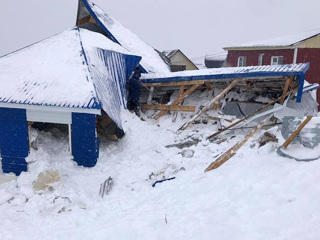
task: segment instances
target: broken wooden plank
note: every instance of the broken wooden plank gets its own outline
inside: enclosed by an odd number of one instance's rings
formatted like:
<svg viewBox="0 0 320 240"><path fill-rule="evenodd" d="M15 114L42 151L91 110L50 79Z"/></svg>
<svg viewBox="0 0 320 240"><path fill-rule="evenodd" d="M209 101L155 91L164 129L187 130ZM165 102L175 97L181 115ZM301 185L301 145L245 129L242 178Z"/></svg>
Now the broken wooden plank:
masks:
<svg viewBox="0 0 320 240"><path fill-rule="evenodd" d="M205 84L209 91L213 90L213 88L209 82L207 81L205 81L204 84Z"/></svg>
<svg viewBox="0 0 320 240"><path fill-rule="evenodd" d="M312 116L308 116L306 120L294 131L290 137L286 140L282 146L283 148L287 148L288 146L293 140L300 132L305 126L312 118Z"/></svg>
<svg viewBox="0 0 320 240"><path fill-rule="evenodd" d="M177 86L181 86L186 85L184 86L193 85L201 85L205 83L205 81L203 80L195 80L193 81L183 81L171 82L155 83L145 83L143 84L147 87L164 87Z"/></svg>
<svg viewBox="0 0 320 240"><path fill-rule="evenodd" d="M185 85L181 85L183 86L180 86L179 92L179 96L180 96L184 93ZM172 122L175 122L177 118L178 114L178 112L174 112L172 119ZM179 105L183 105L184 100L182 100L179 104Z"/></svg>
<svg viewBox="0 0 320 240"><path fill-rule="evenodd" d="M148 101L147 99L147 104L151 104L153 96L154 91L154 87L151 87L149 92Z"/></svg>
<svg viewBox="0 0 320 240"><path fill-rule="evenodd" d="M180 127L179 130L184 130L190 125L201 115L205 112L209 110L214 103L218 101L228 92L236 85L238 84L238 82L242 79L235 79L232 83L221 92L215 97L211 101L207 102L205 106L197 112L195 116L190 120Z"/></svg>
<svg viewBox="0 0 320 240"><path fill-rule="evenodd" d="M78 21L78 25L81 25L88 22L95 23L97 22L92 17L91 15L88 16L83 18L79 20Z"/></svg>
<svg viewBox="0 0 320 240"><path fill-rule="evenodd" d="M197 84L199 85L195 85L190 88L180 96L172 103L169 105L176 105L185 98L193 92L199 87L203 84ZM167 113L167 111L162 111L154 117L155 120L159 119L159 118Z"/></svg>
<svg viewBox="0 0 320 240"><path fill-rule="evenodd" d="M247 142L250 137L251 137L263 127L274 115L272 114L269 116L263 121L252 131L245 137L239 142L229 149L219 157L206 168L204 172L207 172L217 168L227 161L236 154L239 149Z"/></svg>
<svg viewBox="0 0 320 240"><path fill-rule="evenodd" d="M195 112L196 108L195 106L191 106L173 105L143 105L140 107L144 110L153 110L170 111L180 111L191 112Z"/></svg>
<svg viewBox="0 0 320 240"><path fill-rule="evenodd" d="M288 77L285 83L285 87L284 85L282 97L280 101L281 106L284 102L285 100L285 95L288 91L289 90L290 82L293 81L289 78Z"/></svg>
<svg viewBox="0 0 320 240"><path fill-rule="evenodd" d="M209 139L215 137L220 134L229 129L244 121L260 112L270 106L278 102L282 99L283 96L280 96L280 97L270 102L259 109L241 119L230 125L213 134L206 138ZM285 96L286 98L289 94L290 95L298 90L298 88L295 88L285 94Z"/></svg>

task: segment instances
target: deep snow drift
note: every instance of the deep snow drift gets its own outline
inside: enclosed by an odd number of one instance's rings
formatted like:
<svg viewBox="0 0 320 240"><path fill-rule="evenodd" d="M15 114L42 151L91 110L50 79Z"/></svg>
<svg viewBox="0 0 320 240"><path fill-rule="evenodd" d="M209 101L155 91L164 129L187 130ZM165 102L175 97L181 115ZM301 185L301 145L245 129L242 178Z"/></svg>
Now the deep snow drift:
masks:
<svg viewBox="0 0 320 240"><path fill-rule="evenodd" d="M56 129L48 133L38 131L38 150L32 150L28 159L30 172L24 173L15 181L0 185L0 239L169 239L218 239L222 240L275 239L318 239L320 232L320 186L318 182L320 175L320 161L300 162L278 156L276 150L284 141L277 126L263 130L256 135L231 159L219 168L207 173L202 172L216 157L241 139L250 129L230 131L220 137L226 140L221 143L205 141L205 137L215 132L217 127L213 120L193 125L184 132L178 135L174 132L191 116L187 114L179 115L176 123L172 123L170 115L166 115L157 122L144 116L147 121L143 121L125 110L122 114L126 136L118 142L102 141L98 163L94 168L78 167L69 154L67 135ZM33 192L32 185L40 172L48 169L59 170L61 174L61 182L50 191L39 193ZM165 148L166 145L175 143L184 139L198 139L202 140L199 144L182 150L177 148ZM102 199L99 195L100 184L110 176L114 179L114 184L109 194ZM276 135L279 141L269 143L259 148L258 139L267 131ZM158 183L153 189L152 185L157 179L176 177L174 180Z"/></svg>

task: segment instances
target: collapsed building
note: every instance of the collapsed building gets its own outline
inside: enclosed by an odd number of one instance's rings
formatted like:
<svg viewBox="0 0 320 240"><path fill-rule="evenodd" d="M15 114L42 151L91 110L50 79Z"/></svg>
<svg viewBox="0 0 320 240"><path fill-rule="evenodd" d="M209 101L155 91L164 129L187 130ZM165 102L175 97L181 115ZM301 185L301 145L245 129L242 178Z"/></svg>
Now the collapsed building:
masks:
<svg viewBox="0 0 320 240"><path fill-rule="evenodd" d="M310 101L304 99L307 93L318 88L317 84L305 87L305 75L309 67L308 63L277 66L265 66L211 69L179 72L171 72L168 63L161 53L144 42L137 36L103 11L97 5L86 0L79 0L79 4L76 27L0 58L0 143L3 173L13 172L18 175L28 167L26 159L29 153L29 126L39 122L68 125L70 153L78 164L87 167L94 167L99 157L99 135L117 139L124 135L120 112L126 108L126 84L136 66L140 66L143 71L142 82L147 94L141 109L157 111L153 118L157 119L169 112L192 112L192 117L179 130L184 130L209 109L221 109L221 102L229 102L256 103L271 106L278 102L281 106L277 109L261 113L266 107L256 110L262 116L284 109L288 106L288 96L294 96L293 104L306 102L309 108L299 105L301 109L309 109L312 113L314 107ZM211 98L207 103L196 106L184 106L183 101L194 92L206 88L212 93ZM248 120L253 114L248 112L244 118ZM178 93L174 99L174 92Z"/></svg>

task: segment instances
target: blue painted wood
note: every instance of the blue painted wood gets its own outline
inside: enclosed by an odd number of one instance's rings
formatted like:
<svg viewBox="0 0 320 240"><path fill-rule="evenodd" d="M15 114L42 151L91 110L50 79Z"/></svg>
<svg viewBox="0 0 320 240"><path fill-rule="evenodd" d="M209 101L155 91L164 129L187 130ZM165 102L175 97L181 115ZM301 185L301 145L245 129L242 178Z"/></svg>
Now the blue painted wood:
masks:
<svg viewBox="0 0 320 240"><path fill-rule="evenodd" d="M0 108L0 146L1 150L2 164L3 172L6 173L14 172L18 175L23 171L27 171L27 164L24 157L27 157L29 152L28 139L28 129L25 109L20 109Z"/></svg>
<svg viewBox="0 0 320 240"><path fill-rule="evenodd" d="M74 159L80 166L91 167L95 166L99 155L99 141L96 137L96 122L95 115L91 114L77 113L72 113L72 154L74 157Z"/></svg>

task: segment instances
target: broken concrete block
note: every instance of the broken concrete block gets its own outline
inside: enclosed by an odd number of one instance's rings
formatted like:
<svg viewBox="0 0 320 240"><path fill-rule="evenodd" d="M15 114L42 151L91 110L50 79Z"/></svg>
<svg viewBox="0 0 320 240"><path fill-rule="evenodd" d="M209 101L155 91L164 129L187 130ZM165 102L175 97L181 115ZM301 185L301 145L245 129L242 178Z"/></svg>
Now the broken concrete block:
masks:
<svg viewBox="0 0 320 240"><path fill-rule="evenodd" d="M41 172L38 176L38 178L34 185L33 186L34 191L45 191L49 189L49 188L57 183L59 183L61 179L59 171L55 170L48 170Z"/></svg>

